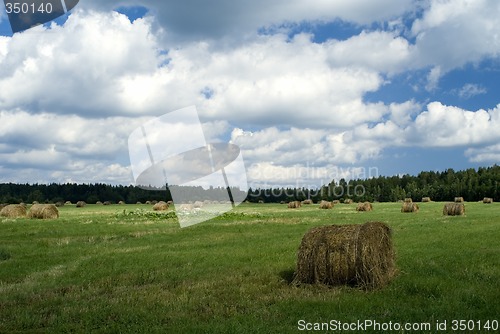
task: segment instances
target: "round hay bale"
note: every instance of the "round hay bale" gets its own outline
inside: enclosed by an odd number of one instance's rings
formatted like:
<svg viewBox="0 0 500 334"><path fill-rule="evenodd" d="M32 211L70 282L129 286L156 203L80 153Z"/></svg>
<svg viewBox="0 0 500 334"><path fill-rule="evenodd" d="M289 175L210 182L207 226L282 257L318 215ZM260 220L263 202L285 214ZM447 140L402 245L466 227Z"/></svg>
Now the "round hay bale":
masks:
<svg viewBox="0 0 500 334"><path fill-rule="evenodd" d="M358 203L358 205L356 209L356 211L371 211L373 210L373 206L372 203L368 202L363 202L365 203Z"/></svg>
<svg viewBox="0 0 500 334"><path fill-rule="evenodd" d="M28 213L28 218L35 219L55 219L59 218L59 212L56 206L52 204L36 204L31 207Z"/></svg>
<svg viewBox="0 0 500 334"><path fill-rule="evenodd" d="M179 211L190 212L188 211L193 211L194 209L194 208L193 204L186 203L188 204L181 204L179 208Z"/></svg>
<svg viewBox="0 0 500 334"><path fill-rule="evenodd" d="M79 208L85 207L87 205L86 202L82 201L79 201L76 203L76 207Z"/></svg>
<svg viewBox="0 0 500 334"><path fill-rule="evenodd" d="M156 200L154 200L150 202L152 203L150 204L154 205L158 203L158 201Z"/></svg>
<svg viewBox="0 0 500 334"><path fill-rule="evenodd" d="M346 204L352 204L353 202L353 200L351 199L344 199L343 203Z"/></svg>
<svg viewBox="0 0 500 334"><path fill-rule="evenodd" d="M138 205L142 205L142 202L138 201L135 203Z"/></svg>
<svg viewBox="0 0 500 334"><path fill-rule="evenodd" d="M97 200L96 205L103 205L103 202L99 201L98 202Z"/></svg>
<svg viewBox="0 0 500 334"><path fill-rule="evenodd" d="M485 204L492 204L493 202L493 198L484 197L482 202Z"/></svg>
<svg viewBox="0 0 500 334"><path fill-rule="evenodd" d="M421 201L424 202L431 202L431 201L430 197L423 197Z"/></svg>
<svg viewBox="0 0 500 334"><path fill-rule="evenodd" d="M63 207L65 205L64 202L56 202L55 205L57 207Z"/></svg>
<svg viewBox="0 0 500 334"><path fill-rule="evenodd" d="M150 205L152 204L151 201L146 201L145 204Z"/></svg>
<svg viewBox="0 0 500 334"><path fill-rule="evenodd" d="M288 203L288 208L300 208L301 206L301 202L299 201L292 201Z"/></svg>
<svg viewBox="0 0 500 334"><path fill-rule="evenodd" d="M119 201L118 204L120 205L124 205L127 204L123 201Z"/></svg>
<svg viewBox="0 0 500 334"><path fill-rule="evenodd" d="M340 201L338 200L333 200L332 203L334 205L340 204Z"/></svg>
<svg viewBox="0 0 500 334"><path fill-rule="evenodd" d="M333 204L331 202L322 200L319 205L319 209L331 209L333 208Z"/></svg>
<svg viewBox="0 0 500 334"><path fill-rule="evenodd" d="M202 208L204 205L204 203L200 201L195 201L193 205L195 209L196 208Z"/></svg>
<svg viewBox="0 0 500 334"><path fill-rule="evenodd" d="M455 197L454 202L457 203L462 203L464 202L464 198L462 197Z"/></svg>
<svg viewBox="0 0 500 334"><path fill-rule="evenodd" d="M284 201L280 201L280 204L288 204Z"/></svg>
<svg viewBox="0 0 500 334"><path fill-rule="evenodd" d="M1 204L0 205L0 210L1 210L9 204L5 204L3 203Z"/></svg>
<svg viewBox="0 0 500 334"><path fill-rule="evenodd" d="M168 210L169 206L166 202L162 201L160 201L154 205L153 208L154 211L163 211Z"/></svg>
<svg viewBox="0 0 500 334"><path fill-rule="evenodd" d="M26 207L24 205L20 204L10 204L12 205L8 205L1 209L0 213L0 217L1 216L8 218L25 218L27 213Z"/></svg>
<svg viewBox="0 0 500 334"><path fill-rule="evenodd" d="M308 205L313 204L313 201L310 199L308 199L303 201L302 200L302 204Z"/></svg>
<svg viewBox="0 0 500 334"><path fill-rule="evenodd" d="M72 202L71 201L67 201L66 200L65 205L72 205Z"/></svg>
<svg viewBox="0 0 500 334"><path fill-rule="evenodd" d="M404 203L412 203L412 201L413 203L412 198L405 198L404 201Z"/></svg>
<svg viewBox="0 0 500 334"><path fill-rule="evenodd" d="M103 205L108 206L108 205L112 205L111 201L105 201L103 204Z"/></svg>
<svg viewBox="0 0 500 334"><path fill-rule="evenodd" d="M174 204L172 200L171 200L166 203L169 205L173 205Z"/></svg>
<svg viewBox="0 0 500 334"><path fill-rule="evenodd" d="M386 224L379 222L370 222L360 225L336 225L316 227L308 231L302 239L297 256L297 267L294 278L293 283L298 284L304 283L311 284L341 285L346 284L367 289L373 289L381 287L388 283L395 273L395 255L393 249L390 229Z"/></svg>
<svg viewBox="0 0 500 334"><path fill-rule="evenodd" d="M39 204L39 202L37 201L33 201L32 204L33 205Z"/></svg>
<svg viewBox="0 0 500 334"><path fill-rule="evenodd" d="M444 206L443 211L443 215L454 216L458 216L465 215L465 205L462 203L446 203Z"/></svg>
<svg viewBox="0 0 500 334"><path fill-rule="evenodd" d="M408 202L404 202L402 206L401 211L403 213L408 213L417 212L419 211L419 207L416 203Z"/></svg>

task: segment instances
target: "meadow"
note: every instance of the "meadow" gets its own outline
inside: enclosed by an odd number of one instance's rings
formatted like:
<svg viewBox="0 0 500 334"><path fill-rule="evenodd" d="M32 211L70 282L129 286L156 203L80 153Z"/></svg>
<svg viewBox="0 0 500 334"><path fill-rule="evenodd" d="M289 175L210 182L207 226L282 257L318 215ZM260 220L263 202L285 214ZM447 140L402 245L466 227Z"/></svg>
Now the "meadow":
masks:
<svg viewBox="0 0 500 334"><path fill-rule="evenodd" d="M375 203L373 212L355 212L356 204L338 204L331 210L319 210L317 205L306 205L294 210L279 204L242 204L233 211L207 222L181 229L172 212L154 213L148 205L87 206L83 208L67 205L60 209L60 218L55 220L0 219L0 333L90 332L102 333L295 333L319 323L347 323L370 320L380 323L428 323L432 325L430 332L437 332L436 323L447 322L445 332L497 332L500 312L500 204L466 203L466 216L442 216L443 202L420 203L419 213L400 213L401 203ZM290 285L296 263L297 250L303 235L312 227L333 224L360 224L369 221L383 221L392 228L398 273L388 286L372 292L346 286ZM452 330L454 320L469 321L465 331ZM374 328L365 328L364 332L382 332Z"/></svg>

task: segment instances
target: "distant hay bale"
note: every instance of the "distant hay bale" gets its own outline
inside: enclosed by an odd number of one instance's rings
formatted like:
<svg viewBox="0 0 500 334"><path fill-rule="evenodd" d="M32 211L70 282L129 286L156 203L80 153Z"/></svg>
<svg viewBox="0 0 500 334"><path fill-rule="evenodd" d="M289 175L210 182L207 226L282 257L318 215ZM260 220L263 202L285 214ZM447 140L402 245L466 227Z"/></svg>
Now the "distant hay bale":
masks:
<svg viewBox="0 0 500 334"><path fill-rule="evenodd" d="M444 206L443 211L443 215L454 216L458 216L465 215L465 205L462 203L446 203Z"/></svg>
<svg viewBox="0 0 500 334"><path fill-rule="evenodd" d="M99 201L98 202L97 200L96 205L103 205L103 202Z"/></svg>
<svg viewBox="0 0 500 334"><path fill-rule="evenodd" d="M404 203L412 203L412 201L413 203L412 198L405 198L404 201Z"/></svg>
<svg viewBox="0 0 500 334"><path fill-rule="evenodd" d="M65 205L64 202L56 202L55 205L57 207L63 207Z"/></svg>
<svg viewBox="0 0 500 334"><path fill-rule="evenodd" d="M119 201L118 204L120 205L124 205L127 204L123 201Z"/></svg>
<svg viewBox="0 0 500 334"><path fill-rule="evenodd" d="M158 201L156 200L154 200L150 202L152 203L150 204L154 205L158 203Z"/></svg>
<svg viewBox="0 0 500 334"><path fill-rule="evenodd" d="M79 208L85 207L87 205L86 202L82 201L79 201L76 203L76 207Z"/></svg>
<svg viewBox="0 0 500 334"><path fill-rule="evenodd" d="M288 203L288 208L300 208L301 206L301 202L299 201L292 201Z"/></svg>
<svg viewBox="0 0 500 334"><path fill-rule="evenodd" d="M194 210L194 206L195 205L187 203L189 204L181 204L179 208L179 212L180 211L188 212Z"/></svg>
<svg viewBox="0 0 500 334"><path fill-rule="evenodd" d="M8 205L1 209L0 214L0 216L8 218L22 218L26 217L27 211L25 206L20 204L10 204L12 205Z"/></svg>
<svg viewBox="0 0 500 334"><path fill-rule="evenodd" d="M39 202L37 201L33 201L32 204L33 205L39 204Z"/></svg>
<svg viewBox="0 0 500 334"><path fill-rule="evenodd" d="M483 203L488 204L492 204L493 202L493 198L484 197L483 199Z"/></svg>
<svg viewBox="0 0 500 334"><path fill-rule="evenodd" d="M151 201L146 201L145 204L150 205L152 204Z"/></svg>
<svg viewBox="0 0 500 334"><path fill-rule="evenodd" d="M408 213L417 212L419 211L419 207L416 203L408 202L404 202L402 206L401 211L403 213Z"/></svg>
<svg viewBox="0 0 500 334"><path fill-rule="evenodd" d="M59 218L59 212L56 206L52 204L36 204L31 207L28 213L28 218L35 219L55 219Z"/></svg>
<svg viewBox="0 0 500 334"><path fill-rule="evenodd" d="M353 200L351 199L344 199L343 203L346 204L352 204L353 202Z"/></svg>
<svg viewBox="0 0 500 334"><path fill-rule="evenodd" d="M171 200L166 203L169 205L173 205L173 201Z"/></svg>
<svg viewBox="0 0 500 334"><path fill-rule="evenodd" d="M373 207L372 203L368 202L363 202L365 203L358 203L358 205L356 209L356 211L373 211Z"/></svg>
<svg viewBox="0 0 500 334"><path fill-rule="evenodd" d="M200 201L196 201L193 203L193 207L196 208L202 208L204 205L204 203Z"/></svg>
<svg viewBox="0 0 500 334"><path fill-rule="evenodd" d="M111 201L105 201L103 204L103 205L108 206L108 205L112 205Z"/></svg>
<svg viewBox="0 0 500 334"><path fill-rule="evenodd" d="M284 201L280 201L280 204L288 204Z"/></svg>
<svg viewBox="0 0 500 334"><path fill-rule="evenodd" d="M264 204L264 201L263 200L259 200L258 203L260 204Z"/></svg>
<svg viewBox="0 0 500 334"><path fill-rule="evenodd" d="M464 198L462 197L455 197L454 202L457 203L462 203L464 202Z"/></svg>
<svg viewBox="0 0 500 334"><path fill-rule="evenodd" d="M138 201L135 203L138 205L142 205L142 202Z"/></svg>
<svg viewBox="0 0 500 334"><path fill-rule="evenodd" d="M360 287L366 289L373 289L382 287L390 281L395 273L395 254L393 249L390 229L386 224L379 222L369 222L361 225L336 225L316 227L308 231L302 239L297 256L297 266L293 282L295 284L312 284L341 285L345 284Z"/></svg>
<svg viewBox="0 0 500 334"><path fill-rule="evenodd" d="M72 202L71 201L67 201L66 200L65 205L72 205Z"/></svg>
<svg viewBox="0 0 500 334"><path fill-rule="evenodd" d="M334 205L336 205L340 203L340 201L338 200L333 200L332 203Z"/></svg>
<svg viewBox="0 0 500 334"><path fill-rule="evenodd" d="M302 204L307 205L313 204L313 201L311 199L307 199L307 200L302 201Z"/></svg>
<svg viewBox="0 0 500 334"><path fill-rule="evenodd" d="M333 204L331 202L322 200L319 205L319 209L331 209L333 208Z"/></svg>
<svg viewBox="0 0 500 334"><path fill-rule="evenodd" d="M153 208L154 211L163 211L168 210L169 206L166 202L162 201L160 201L154 205Z"/></svg>
<svg viewBox="0 0 500 334"><path fill-rule="evenodd" d="M431 201L430 197L423 197L421 201L424 202L431 202Z"/></svg>

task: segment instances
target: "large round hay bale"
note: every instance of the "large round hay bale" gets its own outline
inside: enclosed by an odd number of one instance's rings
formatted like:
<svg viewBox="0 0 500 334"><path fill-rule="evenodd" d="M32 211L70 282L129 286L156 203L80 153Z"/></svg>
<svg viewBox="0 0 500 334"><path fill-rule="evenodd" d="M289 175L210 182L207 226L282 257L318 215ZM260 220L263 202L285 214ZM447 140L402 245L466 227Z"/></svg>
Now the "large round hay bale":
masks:
<svg viewBox="0 0 500 334"><path fill-rule="evenodd" d="M55 219L59 218L59 212L56 206L52 204L36 204L31 207L28 213L28 217L34 219Z"/></svg>
<svg viewBox="0 0 500 334"><path fill-rule="evenodd" d="M27 211L25 206L21 204L10 204L12 205L8 205L1 209L0 213L0 217L1 216L9 218L22 218L26 217Z"/></svg>
<svg viewBox="0 0 500 334"><path fill-rule="evenodd" d="M319 205L319 209L331 209L333 208L333 204L331 202L322 200Z"/></svg>
<svg viewBox="0 0 500 334"><path fill-rule="evenodd" d="M154 211L163 211L168 210L169 206L166 202L162 201L160 201L154 205L153 208Z"/></svg>
<svg viewBox="0 0 500 334"><path fill-rule="evenodd" d="M82 201L79 201L76 203L76 207L79 208L85 207L87 205L86 202Z"/></svg>
<svg viewBox="0 0 500 334"><path fill-rule="evenodd" d="M443 215L454 216L466 215L465 214L465 205L462 203L446 203L443 209Z"/></svg>
<svg viewBox="0 0 500 334"><path fill-rule="evenodd" d="M413 203L412 198L405 198L404 201L404 203L412 203L412 201Z"/></svg>
<svg viewBox="0 0 500 334"><path fill-rule="evenodd" d="M430 197L423 197L421 201L422 202L431 202L431 201Z"/></svg>
<svg viewBox="0 0 500 334"><path fill-rule="evenodd" d="M483 203L488 204L492 204L493 202L493 198L484 197L483 199Z"/></svg>
<svg viewBox="0 0 500 334"><path fill-rule="evenodd" d="M313 202L311 199L307 199L303 201L302 200L302 204L306 205L310 205L314 203Z"/></svg>
<svg viewBox="0 0 500 334"><path fill-rule="evenodd" d="M419 211L419 207L416 203L408 202L403 202L403 204L401 210L402 213L408 213L417 212Z"/></svg>
<svg viewBox="0 0 500 334"><path fill-rule="evenodd" d="M329 285L338 285L345 284L370 289L381 287L388 283L395 273L395 255L393 249L390 229L386 224L379 222L369 222L361 225L337 225L316 227L311 229L304 235L299 248L297 258L297 267L294 279L295 284L305 283L310 284L318 283Z"/></svg>
<svg viewBox="0 0 500 334"><path fill-rule="evenodd" d="M0 210L1 210L9 204L2 203L1 205L0 203Z"/></svg>
<svg viewBox="0 0 500 334"><path fill-rule="evenodd" d="M455 197L454 200L455 203L462 203L464 202L464 198L462 197Z"/></svg>
<svg viewBox="0 0 500 334"><path fill-rule="evenodd" d="M300 208L301 206L301 202L299 201L292 201L288 203L288 208Z"/></svg>
<svg viewBox="0 0 500 334"><path fill-rule="evenodd" d="M358 203L358 205L356 209L356 211L371 211L373 210L373 206L372 203L368 202L363 202L365 203Z"/></svg>

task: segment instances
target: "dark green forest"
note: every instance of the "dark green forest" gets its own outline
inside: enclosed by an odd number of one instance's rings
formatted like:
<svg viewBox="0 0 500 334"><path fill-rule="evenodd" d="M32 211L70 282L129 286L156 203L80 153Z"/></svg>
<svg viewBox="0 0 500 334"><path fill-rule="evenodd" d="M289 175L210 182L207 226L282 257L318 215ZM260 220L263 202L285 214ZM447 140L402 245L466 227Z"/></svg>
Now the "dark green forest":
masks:
<svg viewBox="0 0 500 334"><path fill-rule="evenodd" d="M461 171L450 169L440 172L428 171L422 172L415 176L410 175L394 176L381 176L376 178L352 180L334 180L329 184L317 189L297 189L287 188L249 189L247 200L251 202L257 202L262 201L268 203L296 200L312 199L313 201L326 200L341 200L350 198L356 201L364 201L393 202L409 197L418 202L423 197L429 197L434 201L449 201L460 195L467 201L478 201L490 196L495 201L500 201L500 166L494 165L490 167L473 168ZM115 203L122 201L129 203L145 202L149 200L171 200L170 192L159 190L146 190L133 186L115 186L103 184L21 184L5 183L0 185L0 203L31 203L35 201L42 203L72 202L83 201L90 203L109 201ZM203 192L210 200L211 194L215 198L227 189L216 188Z"/></svg>

